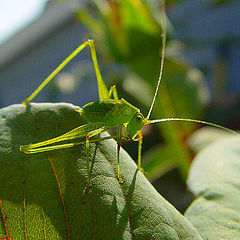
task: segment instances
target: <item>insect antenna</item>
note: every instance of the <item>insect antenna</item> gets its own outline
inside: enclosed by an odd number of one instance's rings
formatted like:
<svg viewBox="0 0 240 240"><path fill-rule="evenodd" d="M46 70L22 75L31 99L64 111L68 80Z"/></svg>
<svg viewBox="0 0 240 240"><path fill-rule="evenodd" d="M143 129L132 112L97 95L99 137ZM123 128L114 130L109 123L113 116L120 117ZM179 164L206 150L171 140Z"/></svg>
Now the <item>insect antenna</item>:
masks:
<svg viewBox="0 0 240 240"><path fill-rule="evenodd" d="M165 6L164 2L162 7L161 14L162 20L161 18L162 28L162 43L161 58L160 69L159 76L156 88L152 102L147 116L146 119L149 119L155 102L158 92L159 88L163 73L163 69L165 56L166 40L166 19L165 10Z"/></svg>
<svg viewBox="0 0 240 240"><path fill-rule="evenodd" d="M164 122L175 121L179 121L192 122L199 123L207 125L221 129L238 135L240 134L238 132L223 126L213 123L205 121L192 119L184 118L167 118L161 119L149 120L155 101L157 96L160 84L162 79L164 62L165 57L166 41L166 19L165 8L165 4L163 3L161 10L161 14L162 20L161 18L162 28L162 42L161 59L159 77L157 82L156 89L154 95L148 114L146 118L146 123L144 124L150 124Z"/></svg>
<svg viewBox="0 0 240 240"><path fill-rule="evenodd" d="M223 126L213 123L205 121L192 119L184 118L163 118L165 119L161 119L149 120L148 119L147 124L151 124L156 123L172 121L179 121L190 122L199 123L207 125L221 129L229 132L232 133L239 135L239 133L238 132Z"/></svg>

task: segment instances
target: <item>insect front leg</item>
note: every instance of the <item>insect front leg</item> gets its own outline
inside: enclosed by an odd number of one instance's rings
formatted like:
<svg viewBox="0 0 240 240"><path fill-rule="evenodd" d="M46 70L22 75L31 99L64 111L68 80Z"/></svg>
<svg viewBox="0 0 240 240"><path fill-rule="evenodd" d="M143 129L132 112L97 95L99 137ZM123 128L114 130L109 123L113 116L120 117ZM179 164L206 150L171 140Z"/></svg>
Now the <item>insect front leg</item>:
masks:
<svg viewBox="0 0 240 240"><path fill-rule="evenodd" d="M122 124L120 127L119 125L117 136L117 177L120 183L122 183L122 181L120 173L120 152L122 137L122 126L123 128Z"/></svg>
<svg viewBox="0 0 240 240"><path fill-rule="evenodd" d="M86 156L87 170L87 176L88 178L87 183L89 186L90 182L90 174L89 159L89 143L90 135L87 135L86 140Z"/></svg>
<svg viewBox="0 0 240 240"><path fill-rule="evenodd" d="M142 171L143 172L144 172L143 168L141 166L141 156L142 148L143 136L141 131L138 131L138 169Z"/></svg>
<svg viewBox="0 0 240 240"><path fill-rule="evenodd" d="M121 146L120 143L117 143L117 177L120 183L122 183L122 181L120 173L120 150Z"/></svg>
<svg viewBox="0 0 240 240"><path fill-rule="evenodd" d="M137 141L138 143L138 156L137 165L139 170L144 173L144 171L142 167L141 166L141 154L142 150L143 136L141 130L140 130L136 133L138 134L134 137L133 137L132 141Z"/></svg>

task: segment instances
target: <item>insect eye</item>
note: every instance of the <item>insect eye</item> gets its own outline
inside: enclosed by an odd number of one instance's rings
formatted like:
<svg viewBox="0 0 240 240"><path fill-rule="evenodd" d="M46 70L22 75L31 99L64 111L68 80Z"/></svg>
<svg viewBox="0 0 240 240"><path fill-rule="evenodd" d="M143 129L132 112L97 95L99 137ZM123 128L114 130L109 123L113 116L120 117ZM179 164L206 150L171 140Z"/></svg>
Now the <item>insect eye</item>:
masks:
<svg viewBox="0 0 240 240"><path fill-rule="evenodd" d="M139 121L142 120L142 116L141 115L137 115L136 119Z"/></svg>

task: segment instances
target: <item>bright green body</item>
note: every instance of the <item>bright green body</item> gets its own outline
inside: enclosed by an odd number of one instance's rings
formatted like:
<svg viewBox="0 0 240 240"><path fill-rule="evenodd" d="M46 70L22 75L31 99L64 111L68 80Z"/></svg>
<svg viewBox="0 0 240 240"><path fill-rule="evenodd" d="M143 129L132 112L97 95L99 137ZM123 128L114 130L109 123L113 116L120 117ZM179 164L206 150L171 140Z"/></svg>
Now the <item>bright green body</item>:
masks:
<svg viewBox="0 0 240 240"><path fill-rule="evenodd" d="M103 123L103 127L108 126L111 128L116 127L120 127L125 124L126 130L125 135L128 139L132 139L142 127L144 125L145 121L142 114L141 114L139 109L135 107L123 99L119 100L109 99L108 100L104 100L96 102L92 102L85 105L82 110L81 113L88 123Z"/></svg>

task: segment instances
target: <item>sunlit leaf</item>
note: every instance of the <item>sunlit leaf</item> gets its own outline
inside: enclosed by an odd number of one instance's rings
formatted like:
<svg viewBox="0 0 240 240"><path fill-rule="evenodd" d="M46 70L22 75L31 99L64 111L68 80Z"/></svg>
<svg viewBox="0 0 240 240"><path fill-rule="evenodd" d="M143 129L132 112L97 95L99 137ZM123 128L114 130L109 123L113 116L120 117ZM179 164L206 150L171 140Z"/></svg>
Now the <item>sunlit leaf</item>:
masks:
<svg viewBox="0 0 240 240"><path fill-rule="evenodd" d="M75 111L76 107L70 104L45 104L14 105L0 110L0 217L1 221L0 238L25 239L134 239L201 239L199 235L189 222L169 203L161 197L138 169L133 161L124 150L121 150L120 159L120 167L123 181L121 185L116 176L116 143L112 141L100 142L97 147L97 152L91 178L91 185L86 194L83 194L87 182L85 151L84 144L72 148L28 155L19 151L20 145L42 141L59 135L84 123L79 113ZM95 149L95 144L91 144L91 157Z"/></svg>

